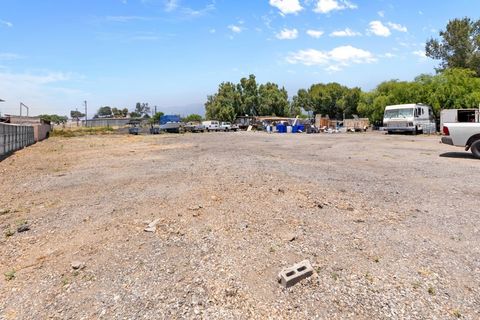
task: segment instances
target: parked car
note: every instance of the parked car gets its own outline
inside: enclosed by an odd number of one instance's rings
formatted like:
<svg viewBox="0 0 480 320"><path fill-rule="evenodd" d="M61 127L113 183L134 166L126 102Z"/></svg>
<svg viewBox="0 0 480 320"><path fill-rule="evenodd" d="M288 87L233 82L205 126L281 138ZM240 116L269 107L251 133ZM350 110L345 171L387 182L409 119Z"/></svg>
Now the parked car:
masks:
<svg viewBox="0 0 480 320"><path fill-rule="evenodd" d="M200 132L204 132L206 128L205 127L203 124L195 122L189 122L185 124L184 128L186 132L194 132L192 133Z"/></svg>
<svg viewBox="0 0 480 320"><path fill-rule="evenodd" d="M202 125L205 126L205 129L207 132L212 131L222 131L224 130L221 126L220 122L215 120L210 120L212 121L204 121L203 120Z"/></svg>
<svg viewBox="0 0 480 320"><path fill-rule="evenodd" d="M442 143L455 146L461 147L465 147L465 151L471 150L472 153L475 157L480 159L480 123L447 123L443 124L443 132L444 136L441 138Z"/></svg>

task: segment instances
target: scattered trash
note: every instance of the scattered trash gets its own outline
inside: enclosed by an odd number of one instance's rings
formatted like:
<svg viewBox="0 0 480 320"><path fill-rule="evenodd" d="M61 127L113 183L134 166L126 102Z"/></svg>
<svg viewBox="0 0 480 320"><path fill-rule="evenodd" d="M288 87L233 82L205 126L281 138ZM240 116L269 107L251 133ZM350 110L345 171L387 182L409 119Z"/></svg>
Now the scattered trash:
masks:
<svg viewBox="0 0 480 320"><path fill-rule="evenodd" d="M160 219L157 219L148 224L146 228L144 230L145 232L149 232L154 233L156 232L156 227L157 225L160 221Z"/></svg>
<svg viewBox="0 0 480 320"><path fill-rule="evenodd" d="M313 268L308 260L305 260L299 263L298 263L291 267L283 269L278 276L278 282L286 288L290 287L294 285L300 281L313 275Z"/></svg>
<svg viewBox="0 0 480 320"><path fill-rule="evenodd" d="M80 270L85 268L85 263L84 263L80 261L73 261L71 264L72 269L76 270Z"/></svg>

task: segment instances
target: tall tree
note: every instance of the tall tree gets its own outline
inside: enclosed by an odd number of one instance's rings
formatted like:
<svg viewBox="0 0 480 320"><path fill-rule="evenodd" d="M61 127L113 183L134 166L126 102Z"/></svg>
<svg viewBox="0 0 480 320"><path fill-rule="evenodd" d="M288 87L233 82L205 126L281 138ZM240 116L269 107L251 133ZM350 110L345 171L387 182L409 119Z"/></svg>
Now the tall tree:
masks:
<svg viewBox="0 0 480 320"><path fill-rule="evenodd" d="M85 116L85 114L77 110L72 110L70 113L70 117L77 122L77 127L78 125L78 124L80 120L80 118L86 117Z"/></svg>
<svg viewBox="0 0 480 320"><path fill-rule="evenodd" d="M105 107L100 107L97 112L96 117L103 118L109 118L113 116L111 107L107 106L103 106Z"/></svg>
<svg viewBox="0 0 480 320"><path fill-rule="evenodd" d="M276 84L270 82L265 84L260 85L258 91L258 103L257 112L259 115L274 116L281 116L281 117L289 115L289 109L288 94L285 88L281 88Z"/></svg>
<svg viewBox="0 0 480 320"><path fill-rule="evenodd" d="M258 111L259 105L259 89L257 84L255 75L250 75L249 78L242 78L239 85L237 85L237 90L240 94L241 98L241 102L240 109L236 110L238 115L259 115L259 109Z"/></svg>
<svg viewBox="0 0 480 320"><path fill-rule="evenodd" d="M480 20L475 21L466 17L462 19L455 19L448 22L445 30L440 31L440 40L431 38L426 45L426 55L436 60L441 60L439 71L445 70L449 68L467 68L476 72L477 76L480 76Z"/></svg>

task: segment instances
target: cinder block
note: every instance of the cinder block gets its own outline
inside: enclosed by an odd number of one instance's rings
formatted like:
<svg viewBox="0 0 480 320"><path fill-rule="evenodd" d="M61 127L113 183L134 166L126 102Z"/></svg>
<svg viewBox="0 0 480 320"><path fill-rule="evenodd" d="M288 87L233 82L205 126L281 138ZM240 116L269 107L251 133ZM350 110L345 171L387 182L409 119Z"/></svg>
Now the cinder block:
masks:
<svg viewBox="0 0 480 320"><path fill-rule="evenodd" d="M301 261L303 262L298 263L291 267L283 269L278 275L278 279L279 283L286 288L290 287L294 285L300 281L313 275L313 268L308 260Z"/></svg>

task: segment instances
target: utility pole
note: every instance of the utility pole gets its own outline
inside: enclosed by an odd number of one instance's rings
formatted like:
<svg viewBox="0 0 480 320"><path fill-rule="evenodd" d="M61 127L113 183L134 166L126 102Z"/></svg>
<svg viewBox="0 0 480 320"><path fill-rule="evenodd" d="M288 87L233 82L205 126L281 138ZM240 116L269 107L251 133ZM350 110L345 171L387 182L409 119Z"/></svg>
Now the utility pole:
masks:
<svg viewBox="0 0 480 320"><path fill-rule="evenodd" d="M88 121L87 108L87 102L85 99L84 103L85 109L85 127L89 126L88 125Z"/></svg>

